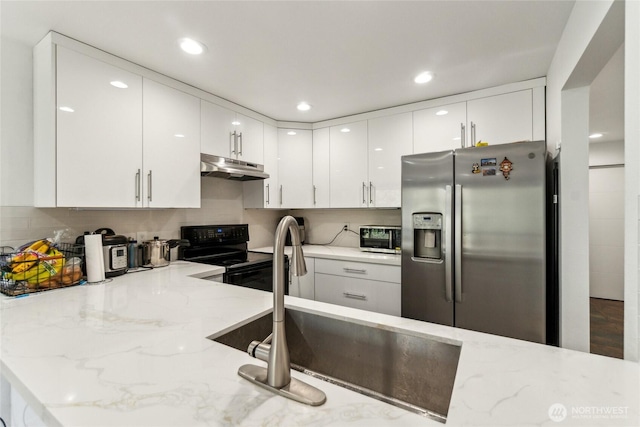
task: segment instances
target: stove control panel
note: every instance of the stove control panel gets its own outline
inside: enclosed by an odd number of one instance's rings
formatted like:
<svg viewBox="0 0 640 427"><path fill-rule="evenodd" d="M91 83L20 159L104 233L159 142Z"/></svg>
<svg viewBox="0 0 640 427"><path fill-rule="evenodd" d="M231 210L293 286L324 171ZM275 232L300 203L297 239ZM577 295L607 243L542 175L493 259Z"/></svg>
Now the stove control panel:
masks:
<svg viewBox="0 0 640 427"><path fill-rule="evenodd" d="M245 243L249 241L248 224L236 224L234 225L215 225L193 226L185 226L181 227L181 238L189 241L192 246L216 245L223 244L230 244Z"/></svg>

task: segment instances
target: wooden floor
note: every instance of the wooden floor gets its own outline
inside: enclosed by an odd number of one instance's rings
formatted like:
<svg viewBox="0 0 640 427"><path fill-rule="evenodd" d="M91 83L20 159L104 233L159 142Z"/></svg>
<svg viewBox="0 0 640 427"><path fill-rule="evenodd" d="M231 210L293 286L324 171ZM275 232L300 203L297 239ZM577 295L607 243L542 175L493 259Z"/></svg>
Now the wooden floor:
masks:
<svg viewBox="0 0 640 427"><path fill-rule="evenodd" d="M590 298L590 338L591 342L590 349L590 353L623 359L624 306L624 302L620 301L594 298Z"/></svg>

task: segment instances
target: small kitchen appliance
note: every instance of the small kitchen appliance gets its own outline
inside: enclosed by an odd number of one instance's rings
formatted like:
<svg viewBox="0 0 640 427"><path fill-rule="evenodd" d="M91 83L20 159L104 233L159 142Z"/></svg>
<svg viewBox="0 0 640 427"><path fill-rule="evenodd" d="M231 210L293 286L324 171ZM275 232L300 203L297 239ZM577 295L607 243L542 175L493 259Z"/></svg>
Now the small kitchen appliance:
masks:
<svg viewBox="0 0 640 427"><path fill-rule="evenodd" d="M126 236L120 235L116 235L112 229L108 228L99 228L92 234L101 234L102 241L105 277L113 277L121 275L127 272L128 268L128 240ZM84 235L76 238L76 243L84 245ZM89 234L87 231L85 234Z"/></svg>
<svg viewBox="0 0 640 427"><path fill-rule="evenodd" d="M401 226L389 226L367 225L359 227L360 247L362 251L386 253L397 254L401 253Z"/></svg>
<svg viewBox="0 0 640 427"><path fill-rule="evenodd" d="M301 244L305 243L306 234L305 229L305 222L303 217L294 217L297 223L299 231L299 235ZM290 232L287 232L285 240L285 246L290 246L292 245Z"/></svg>
<svg viewBox="0 0 640 427"><path fill-rule="evenodd" d="M181 227L181 238L187 240L190 245L181 251L181 258L187 261L196 262L225 267L225 271L221 280L225 283L267 291L273 292L273 254L253 252L248 251L249 232L247 224L236 224L234 225L213 225L185 226ZM289 278L288 269L288 262L285 258L285 277ZM285 293L288 294L289 280L285 280ZM211 280L219 280L218 277Z"/></svg>

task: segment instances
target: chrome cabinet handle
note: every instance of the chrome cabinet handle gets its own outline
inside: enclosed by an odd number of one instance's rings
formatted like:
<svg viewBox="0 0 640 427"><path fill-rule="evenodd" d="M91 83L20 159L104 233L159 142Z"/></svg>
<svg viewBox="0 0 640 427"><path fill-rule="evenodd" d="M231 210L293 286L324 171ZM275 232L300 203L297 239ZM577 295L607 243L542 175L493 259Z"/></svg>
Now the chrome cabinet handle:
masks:
<svg viewBox="0 0 640 427"><path fill-rule="evenodd" d="M461 148L465 148L466 144L466 127L464 123L461 123Z"/></svg>
<svg viewBox="0 0 640 427"><path fill-rule="evenodd" d="M365 197L366 191L366 183L364 182L362 182L362 204L365 205L366 203L366 195Z"/></svg>
<svg viewBox="0 0 640 427"><path fill-rule="evenodd" d="M152 170L149 170L148 177L148 199L150 203L152 200Z"/></svg>
<svg viewBox="0 0 640 427"><path fill-rule="evenodd" d="M355 273L362 274L366 274L367 270L365 269L358 269L346 267L344 267L343 270L348 273Z"/></svg>
<svg viewBox="0 0 640 427"><path fill-rule="evenodd" d="M472 122L471 123L471 146L475 146L477 141L476 140L476 124Z"/></svg>
<svg viewBox="0 0 640 427"><path fill-rule="evenodd" d="M266 204L269 205L270 201L270 184L267 184L266 187Z"/></svg>
<svg viewBox="0 0 640 427"><path fill-rule="evenodd" d="M135 193L136 201L140 201L141 199L141 173L141 169L138 169L136 174L135 175Z"/></svg>
<svg viewBox="0 0 640 427"><path fill-rule="evenodd" d="M373 185L371 181L369 183L369 204L372 205L373 205L373 199L372 195Z"/></svg>
<svg viewBox="0 0 640 427"><path fill-rule="evenodd" d="M452 257L450 253L453 243L453 235L451 215L452 201L452 189L451 185L445 185L445 204L444 233L445 241L443 249L443 256L445 264L445 297L447 302L452 302L453 289L452 282Z"/></svg>
<svg viewBox="0 0 640 427"><path fill-rule="evenodd" d="M454 207L455 211L455 226L454 233L456 253L455 254L455 271L454 275L455 279L455 296L456 302L461 303L462 301L462 232L462 185L458 184L455 187L455 203Z"/></svg>
<svg viewBox="0 0 640 427"><path fill-rule="evenodd" d="M347 298L362 300L367 300L367 299L366 295L349 293L350 292L343 292L343 295Z"/></svg>
<svg viewBox="0 0 640 427"><path fill-rule="evenodd" d="M280 200L279 204L282 205L283 201L283 187L284 186L280 185L279 192L279 196Z"/></svg>
<svg viewBox="0 0 640 427"><path fill-rule="evenodd" d="M317 188L314 184L313 187L313 204L316 205L317 203L317 196L316 198L317 192Z"/></svg>
<svg viewBox="0 0 640 427"><path fill-rule="evenodd" d="M242 156L243 154L243 135L241 131L238 135L239 145L238 155Z"/></svg>
<svg viewBox="0 0 640 427"><path fill-rule="evenodd" d="M234 132L230 132L230 150L231 154L236 154L236 131L232 131Z"/></svg>

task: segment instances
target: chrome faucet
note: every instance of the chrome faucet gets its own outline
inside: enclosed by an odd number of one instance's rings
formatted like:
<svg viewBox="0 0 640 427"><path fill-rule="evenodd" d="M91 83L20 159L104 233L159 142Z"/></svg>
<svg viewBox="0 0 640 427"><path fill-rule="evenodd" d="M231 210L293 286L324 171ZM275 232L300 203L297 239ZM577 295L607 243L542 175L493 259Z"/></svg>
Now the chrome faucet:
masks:
<svg viewBox="0 0 640 427"><path fill-rule="evenodd" d="M268 362L267 368L249 364L239 367L238 374L242 377L262 387L294 400L314 406L322 405L326 400L326 395L320 390L290 376L290 362L285 330L285 315L284 300L285 280L289 280L284 274L284 246L287 230L291 233L292 251L291 270L293 275L301 276L307 273L300 237L298 224L293 216L285 216L278 224L275 235L273 259L273 325L272 334L263 341L254 341L249 345L248 353L254 357Z"/></svg>

